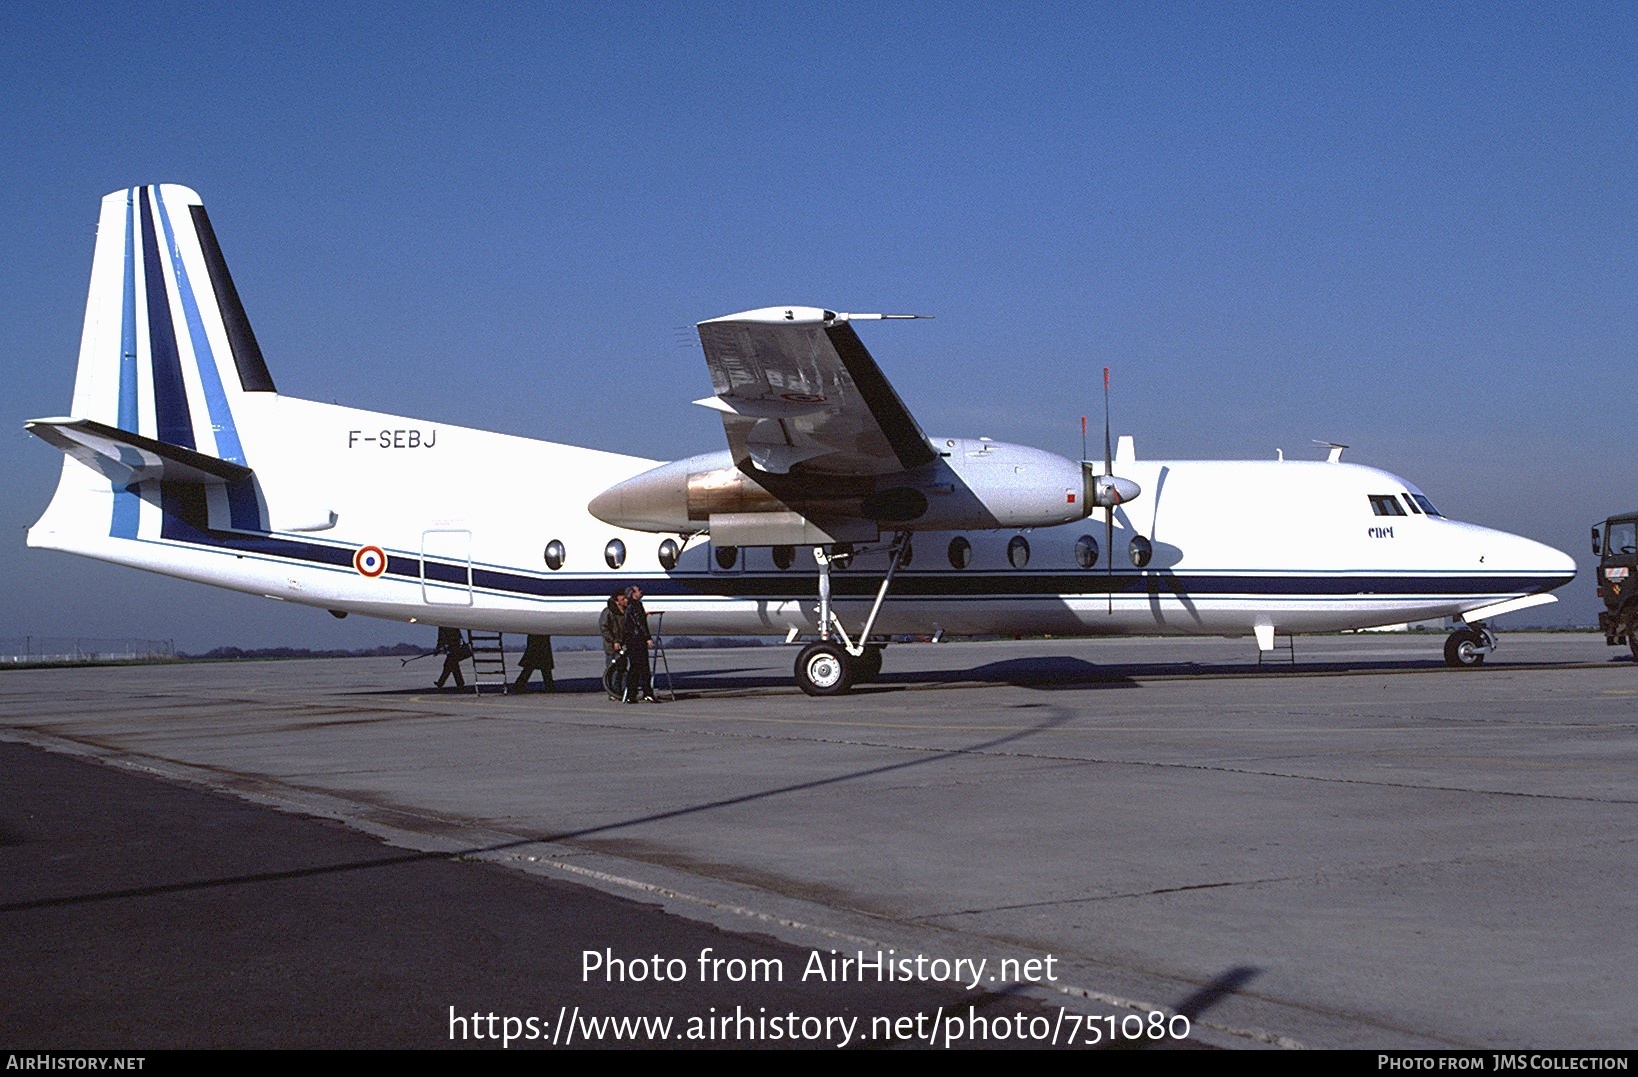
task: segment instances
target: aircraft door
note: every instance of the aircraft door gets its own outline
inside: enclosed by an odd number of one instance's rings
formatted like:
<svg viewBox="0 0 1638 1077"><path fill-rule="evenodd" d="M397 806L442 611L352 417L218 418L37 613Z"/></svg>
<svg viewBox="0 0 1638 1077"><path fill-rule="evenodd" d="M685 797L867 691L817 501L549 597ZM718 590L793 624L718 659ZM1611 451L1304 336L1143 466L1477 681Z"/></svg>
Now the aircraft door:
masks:
<svg viewBox="0 0 1638 1077"><path fill-rule="evenodd" d="M421 574L424 601L429 605L472 606L471 532L467 530L424 530L422 543Z"/></svg>

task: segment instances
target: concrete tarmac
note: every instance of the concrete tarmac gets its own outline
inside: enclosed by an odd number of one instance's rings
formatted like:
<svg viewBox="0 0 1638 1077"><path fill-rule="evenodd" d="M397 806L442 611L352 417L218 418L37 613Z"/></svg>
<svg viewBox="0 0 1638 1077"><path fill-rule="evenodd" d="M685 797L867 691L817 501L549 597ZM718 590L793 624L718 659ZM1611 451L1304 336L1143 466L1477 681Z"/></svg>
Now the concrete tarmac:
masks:
<svg viewBox="0 0 1638 1077"><path fill-rule="evenodd" d="M1482 669L1446 670L1437 634L1298 638L1294 666L1259 672L1250 640L1120 640L894 645L879 682L842 699L810 700L790 685L794 647L671 652L679 700L656 706L609 703L597 684L598 654L559 654L559 693L512 696L430 691L431 669L374 659L12 671L0 675L0 737L230 793L254 803L335 820L404 849L485 862L661 906L676 917L736 933L713 941L596 927L569 952L539 954L542 976L579 977L561 966L587 947L621 958L681 959L696 1000L707 999L699 951L749 963L768 936L804 955L920 955L947 971L983 969L972 989L940 998L1029 997L1020 1014L1072 1014L1082 1035L1110 1016L1188 1013L1192 1042L1231 1047L1629 1048L1638 1043L1632 949L1638 666L1591 634L1513 634ZM805 984L834 1007L866 1006L855 968ZM659 985L620 985L619 1012L639 1014L666 994ZM533 1013L534 997L522 989L486 1004L496 1012ZM739 1003L791 1005L762 983L739 987Z"/></svg>

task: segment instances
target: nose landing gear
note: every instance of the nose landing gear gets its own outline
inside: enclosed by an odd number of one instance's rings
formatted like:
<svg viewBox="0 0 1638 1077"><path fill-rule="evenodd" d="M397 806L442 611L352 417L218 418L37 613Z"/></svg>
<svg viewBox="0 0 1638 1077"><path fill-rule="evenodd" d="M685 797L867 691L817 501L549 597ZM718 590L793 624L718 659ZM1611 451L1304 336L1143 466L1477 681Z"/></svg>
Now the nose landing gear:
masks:
<svg viewBox="0 0 1638 1077"><path fill-rule="evenodd" d="M1447 638L1444 649L1445 662L1452 667L1475 667L1482 664L1487 656L1496 649L1497 643L1495 636L1486 625L1476 623L1458 629Z"/></svg>

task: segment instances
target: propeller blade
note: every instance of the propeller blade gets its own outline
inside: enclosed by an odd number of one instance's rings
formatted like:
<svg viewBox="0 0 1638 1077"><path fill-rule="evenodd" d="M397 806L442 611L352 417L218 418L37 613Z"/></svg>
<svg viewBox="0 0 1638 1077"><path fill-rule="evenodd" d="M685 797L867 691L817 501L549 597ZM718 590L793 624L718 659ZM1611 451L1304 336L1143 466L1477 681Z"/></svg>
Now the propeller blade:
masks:
<svg viewBox="0 0 1638 1077"><path fill-rule="evenodd" d="M1105 411L1105 438L1104 475L1112 475L1112 453L1110 433L1110 369L1106 366L1103 370L1103 379Z"/></svg>

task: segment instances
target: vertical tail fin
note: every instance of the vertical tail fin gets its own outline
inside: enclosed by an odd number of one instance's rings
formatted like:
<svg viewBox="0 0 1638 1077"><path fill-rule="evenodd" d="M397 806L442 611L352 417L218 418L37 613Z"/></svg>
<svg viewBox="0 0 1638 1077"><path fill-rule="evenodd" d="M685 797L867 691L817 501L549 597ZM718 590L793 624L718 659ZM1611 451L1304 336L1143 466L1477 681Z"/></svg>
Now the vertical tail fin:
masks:
<svg viewBox="0 0 1638 1077"><path fill-rule="evenodd" d="M29 429L105 479L100 487L69 461L47 517L101 515L107 537L134 537L146 529L144 503L166 517L239 530L265 530L265 513L238 428L250 394L277 393L198 194L182 186L154 184L113 192L102 201L71 416L30 422ZM52 544L31 532L31 543Z"/></svg>
<svg viewBox="0 0 1638 1077"><path fill-rule="evenodd" d="M234 403L246 392L276 391L198 194L181 186L159 185L135 187L108 195L102 205L74 397L73 415L241 465L246 465L234 417Z"/></svg>

